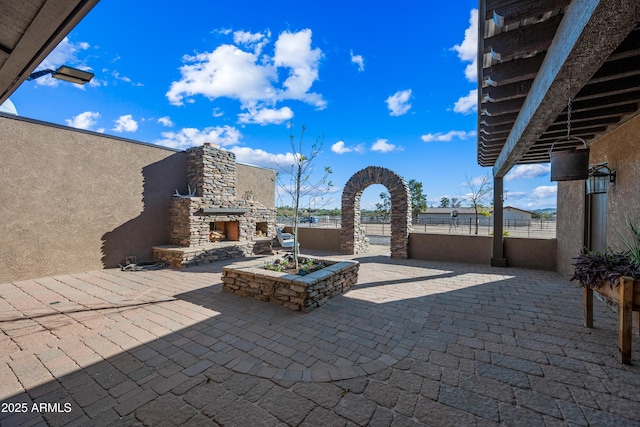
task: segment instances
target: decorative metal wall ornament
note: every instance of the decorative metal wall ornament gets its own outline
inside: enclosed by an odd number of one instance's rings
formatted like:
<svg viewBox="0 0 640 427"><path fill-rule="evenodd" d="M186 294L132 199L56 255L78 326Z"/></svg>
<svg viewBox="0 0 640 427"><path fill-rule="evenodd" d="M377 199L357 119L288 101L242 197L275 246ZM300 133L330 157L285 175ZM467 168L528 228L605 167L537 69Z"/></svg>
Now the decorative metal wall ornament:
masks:
<svg viewBox="0 0 640 427"><path fill-rule="evenodd" d="M549 154L551 162L551 181L560 181L585 180L589 175L589 148L586 142L581 138L575 136L571 136L571 96L570 92L571 88L571 80L570 77L568 83L567 98L568 102L567 109L567 134L566 138L559 139L554 142L549 150ZM555 152L552 150L557 143L565 145L577 142L580 145L567 147Z"/></svg>

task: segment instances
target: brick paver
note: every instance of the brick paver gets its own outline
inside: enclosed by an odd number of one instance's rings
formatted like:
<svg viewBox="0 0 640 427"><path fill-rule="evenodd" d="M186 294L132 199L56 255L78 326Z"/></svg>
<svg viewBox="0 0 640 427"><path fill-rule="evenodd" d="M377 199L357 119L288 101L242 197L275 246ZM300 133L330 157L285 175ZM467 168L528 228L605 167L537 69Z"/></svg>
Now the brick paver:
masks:
<svg viewBox="0 0 640 427"><path fill-rule="evenodd" d="M307 315L221 292L221 262L187 269L142 272L100 271L0 284L0 425L301 425L305 426L474 425L601 425L640 426L640 342L634 342L633 365L621 365L617 360L617 315L601 303L595 305L596 329L583 328L581 289L555 273L462 264L390 259L386 254L374 253L350 257L361 260L359 285Z"/></svg>

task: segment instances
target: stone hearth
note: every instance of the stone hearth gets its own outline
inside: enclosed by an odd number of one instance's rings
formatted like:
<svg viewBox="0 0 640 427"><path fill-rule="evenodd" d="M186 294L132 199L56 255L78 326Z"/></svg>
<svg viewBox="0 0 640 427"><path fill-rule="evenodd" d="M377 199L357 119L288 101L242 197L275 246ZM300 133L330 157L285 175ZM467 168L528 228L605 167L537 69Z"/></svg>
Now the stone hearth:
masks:
<svg viewBox="0 0 640 427"><path fill-rule="evenodd" d="M269 244L275 236L275 228L276 216L275 209L266 207L249 196L238 198L236 194L236 166L234 154L214 147L206 143L201 147L195 147L187 150L187 178L189 188L195 189L193 196L176 196L171 200L170 211L170 245L157 246L153 248L155 260L167 262L176 268L192 264L245 256L254 253L254 247L262 254L271 248Z"/></svg>

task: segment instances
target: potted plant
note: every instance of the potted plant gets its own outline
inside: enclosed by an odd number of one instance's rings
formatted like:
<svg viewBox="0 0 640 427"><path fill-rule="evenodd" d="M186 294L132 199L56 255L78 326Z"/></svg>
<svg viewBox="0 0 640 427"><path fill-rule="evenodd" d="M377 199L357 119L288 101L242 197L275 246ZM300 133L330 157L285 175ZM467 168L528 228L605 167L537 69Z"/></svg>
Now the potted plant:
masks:
<svg viewBox="0 0 640 427"><path fill-rule="evenodd" d="M577 280L584 288L584 305L585 327L593 328L593 291L597 292L618 308L619 320L619 343L620 359L622 363L631 364L631 339L633 311L637 311L638 326L640 329L640 227L636 222L631 222L632 239L623 238L627 250L615 252L608 248L605 252L588 251L584 248L575 259L575 267L574 274L571 280Z"/></svg>

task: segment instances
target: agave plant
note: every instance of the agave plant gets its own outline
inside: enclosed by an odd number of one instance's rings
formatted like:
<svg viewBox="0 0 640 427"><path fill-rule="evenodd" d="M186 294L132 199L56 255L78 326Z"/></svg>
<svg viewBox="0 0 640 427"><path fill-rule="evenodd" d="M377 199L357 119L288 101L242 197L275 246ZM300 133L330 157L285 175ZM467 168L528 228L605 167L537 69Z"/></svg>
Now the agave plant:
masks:
<svg viewBox="0 0 640 427"><path fill-rule="evenodd" d="M623 237L623 241L627 249L629 258L632 263L636 266L636 268L640 269L640 224L636 221L630 220L629 222L632 234L631 239Z"/></svg>

